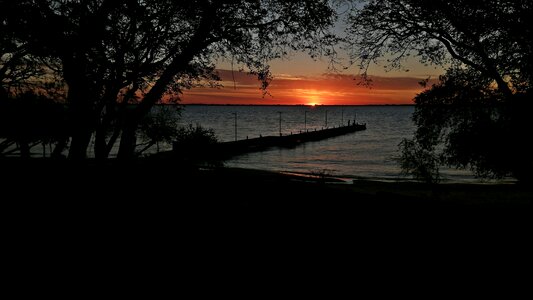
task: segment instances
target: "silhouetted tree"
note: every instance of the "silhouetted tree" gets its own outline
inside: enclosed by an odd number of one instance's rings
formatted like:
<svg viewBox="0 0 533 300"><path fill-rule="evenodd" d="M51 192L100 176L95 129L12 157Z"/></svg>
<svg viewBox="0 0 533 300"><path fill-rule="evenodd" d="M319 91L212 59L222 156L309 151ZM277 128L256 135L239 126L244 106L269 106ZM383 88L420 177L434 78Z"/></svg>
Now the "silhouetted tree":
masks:
<svg viewBox="0 0 533 300"><path fill-rule="evenodd" d="M142 120L139 127L140 136L143 143L137 146L143 147L136 153L140 154L154 146L156 146L158 152L160 151L159 144L163 142L167 144L171 144L179 137L179 122L178 124L180 110L178 106L162 105L154 107L153 111Z"/></svg>
<svg viewBox="0 0 533 300"><path fill-rule="evenodd" d="M21 157L27 158L30 157L30 149L40 144L47 144L55 142L62 136L66 127L65 120L65 111L63 105L41 95L37 95L30 92L26 92L9 98L0 102L0 156L19 152Z"/></svg>
<svg viewBox="0 0 533 300"><path fill-rule="evenodd" d="M31 148L40 143L51 143L56 142L60 131L58 125L64 125L62 107L59 103L55 103L51 99L62 100L62 81L54 76L51 68L54 64L53 60L42 59L32 54L32 44L20 34L19 21L13 18L12 13L17 7L17 1L0 1L0 155L12 154L18 151L22 157L29 157Z"/></svg>
<svg viewBox="0 0 533 300"><path fill-rule="evenodd" d="M35 87L36 84L35 79L44 74L44 70L41 65L34 57L30 55L30 48L28 42L22 39L17 36L17 28L18 24L8 17L15 6L13 1L2 1L0 4L0 82L1 86L0 91L0 99L5 100L9 97L17 94L21 94Z"/></svg>
<svg viewBox="0 0 533 300"><path fill-rule="evenodd" d="M369 65L384 57L388 58L388 67L401 68L405 59L410 56L417 56L423 63L440 65L447 68L446 74L440 78L440 82L417 96L415 100L416 107L413 119L417 126L415 137L402 143L402 166L416 175L433 181L438 169L434 167L441 164L463 168L471 167L481 177L498 177L509 175L525 180L530 179L533 166L530 143L531 122L527 122L531 107L532 61L531 16L533 12L533 4L529 1L503 1L499 0L477 1L432 1L413 0L409 1L364 1L351 13L349 32L353 58L359 61L364 76Z"/></svg>
<svg viewBox="0 0 533 300"><path fill-rule="evenodd" d="M68 103L70 108L72 141L69 155L72 159L85 157L91 134L96 131L95 154L100 157L106 157L117 138L121 138L119 157L128 158L134 156L138 124L154 105L166 97L176 99L180 91L198 83L217 79L213 72L215 60L226 57L244 65L262 81L262 86L265 90L271 78L268 68L268 60L286 55L292 50L305 50L313 55L328 54L328 45L332 45L335 39L325 31L334 20L334 13L325 0L267 1L203 0L180 1L162 0L100 0L68 1L46 0L38 1L22 0L10 5L12 13L10 21L18 25L17 37L30 45L31 54L41 58L61 60L61 73L68 86ZM107 135L110 129L115 131L111 136Z"/></svg>
<svg viewBox="0 0 533 300"><path fill-rule="evenodd" d="M221 164L220 153L214 152L216 148L215 147L218 141L213 130L205 128L199 125L194 126L190 124L186 126L178 128L176 135L176 138L173 144L174 152L178 154L177 156L182 164L197 164L203 162L213 166L217 166Z"/></svg>

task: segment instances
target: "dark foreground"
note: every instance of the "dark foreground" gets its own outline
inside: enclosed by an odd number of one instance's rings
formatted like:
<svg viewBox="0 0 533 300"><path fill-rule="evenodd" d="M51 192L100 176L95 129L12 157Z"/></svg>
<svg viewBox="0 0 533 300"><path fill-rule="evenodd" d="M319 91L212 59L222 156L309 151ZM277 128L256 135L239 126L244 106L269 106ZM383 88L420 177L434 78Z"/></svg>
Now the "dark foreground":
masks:
<svg viewBox="0 0 533 300"><path fill-rule="evenodd" d="M0 184L3 195L1 204L19 208L54 213L62 211L71 214L91 212L120 216L139 213L150 219L159 214L169 217L191 210L239 212L245 217L255 214L269 214L288 217L305 217L304 212L311 212L322 218L341 214L344 220L377 217L389 217L401 219L402 215L414 217L435 216L449 213L454 215L485 212L498 214L519 213L530 209L533 193L532 187L514 184L500 185L443 185L432 187L416 183L389 183L357 180L352 184L336 184L317 179L309 179L263 171L220 168L212 170L198 170L194 168L179 166L169 160L145 160L127 163L109 162L102 163L90 162L76 163L65 161L33 160L28 161L1 160L3 179Z"/></svg>
<svg viewBox="0 0 533 300"><path fill-rule="evenodd" d="M240 272L252 283L257 280L247 274L268 270L292 282L293 277L281 270L297 263L301 272L312 274L317 267L351 265L350 269L370 277L377 276L399 264L395 281L416 264L425 268L421 275L447 268L459 275L455 267L475 264L480 273L498 266L522 265L530 255L531 187L510 185L502 186L444 186L437 190L413 183L385 183L366 181L340 185L318 181L303 181L299 178L260 171L229 169L205 171L176 167L172 161L147 161L125 164L109 162L100 165L93 162L77 164L60 161L9 161L2 161L1 206L4 256L15 265L13 269L23 273L30 269L39 278L49 278L51 270L57 270L60 262L63 274L89 270L114 282L117 278L107 271L112 265L122 272L134 274L147 266L154 267L162 280L172 280L159 269L182 270L184 263L193 265L183 276L194 276L195 272L205 273L199 265L209 268L222 264L215 278L226 278L228 270L234 270L236 261L249 267Z"/></svg>

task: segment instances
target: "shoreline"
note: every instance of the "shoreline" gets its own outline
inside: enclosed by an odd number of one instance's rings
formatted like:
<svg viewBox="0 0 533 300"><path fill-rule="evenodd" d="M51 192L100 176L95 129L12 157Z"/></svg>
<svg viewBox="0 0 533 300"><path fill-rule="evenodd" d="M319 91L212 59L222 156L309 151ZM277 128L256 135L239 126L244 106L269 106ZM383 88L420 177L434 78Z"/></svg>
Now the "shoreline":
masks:
<svg viewBox="0 0 533 300"><path fill-rule="evenodd" d="M0 203L0 209L5 212L7 224L14 224L17 232L31 232L38 228L60 228L75 236L80 228L101 228L101 232L108 232L109 228L153 228L151 232L185 230L214 232L229 225L249 236L255 236L257 227L268 231L276 227L283 233L289 227L307 230L312 234L317 230L327 235L338 232L366 231L370 234L377 233L376 238L380 238L383 233L402 236L406 233L424 232L431 236L438 232L449 234L450 228L459 234L478 234L481 230L492 236L493 232L515 232L529 228L531 202L533 198L533 188L521 185L441 185L432 187L421 183L398 182L392 183L358 180L349 185L313 179L304 181L300 176L258 170L227 168L217 168L205 170L184 166L178 167L173 160L146 160L127 163L107 161L103 163L59 161L18 161L0 159L1 173L0 188L6 196Z"/></svg>
<svg viewBox="0 0 533 300"><path fill-rule="evenodd" d="M355 181L363 181L391 183L416 183L423 184L423 183L414 179L398 175L397 177L376 177L352 175L341 174L337 175L331 174L323 176L314 172L296 171L292 171L272 169L263 169L251 167L252 168L242 167L234 167L230 166L225 168L233 169L255 170L261 172L268 172L291 175L303 178L317 179L322 177L332 182L351 184ZM512 178L498 179L477 179L473 177L471 178L465 178L461 180L445 178L438 184L443 185L457 185L455 184L463 185L509 185L518 184L517 180Z"/></svg>
<svg viewBox="0 0 533 300"><path fill-rule="evenodd" d="M517 182L481 182L477 183L453 182L445 182L431 186L425 183L407 179L405 180L384 180L373 178L349 178L334 176L327 176L323 177L316 175L303 173L240 168L227 168L236 172L263 173L272 174L272 176L287 176L290 180L322 184L331 188L337 188L350 191L356 194L363 194L369 196L379 197L385 195L391 198L421 198L430 199L439 198L438 200L444 202L450 201L456 204L477 205L483 205L485 200L489 203L496 204L515 203L521 205L530 205L533 198L533 188L521 184Z"/></svg>
<svg viewBox="0 0 533 300"><path fill-rule="evenodd" d="M290 207L294 208L313 207L354 209L358 207L394 207L417 208L450 206L496 207L503 206L520 207L529 206L533 198L533 187L516 183L495 184L447 183L429 186L423 183L411 181L383 181L364 178L345 180L323 174L304 174L292 172L276 172L265 170L226 167L203 169L181 164L171 159L142 159L126 162L111 160L100 162L93 160L78 162L63 160L37 159L24 160L2 158L0 162L3 170L0 186L5 193L9 193L30 199L44 199L48 197L62 201L67 200L71 201L83 198L87 201L104 201L101 195L110 195L113 201L145 201L150 198L159 203L165 199L183 199L178 204L232 207L250 207L266 205L270 207Z"/></svg>

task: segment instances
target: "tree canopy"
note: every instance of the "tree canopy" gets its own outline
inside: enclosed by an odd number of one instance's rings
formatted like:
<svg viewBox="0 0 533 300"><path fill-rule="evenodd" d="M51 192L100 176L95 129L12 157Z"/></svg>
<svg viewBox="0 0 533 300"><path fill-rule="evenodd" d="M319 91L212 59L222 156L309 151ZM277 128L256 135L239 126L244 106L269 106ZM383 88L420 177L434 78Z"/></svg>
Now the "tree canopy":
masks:
<svg viewBox="0 0 533 300"><path fill-rule="evenodd" d="M327 32L335 17L334 10L324 1L299 0L295 1L267 0L262 1L208 0L175 1L167 0L95 0L73 1L45 0L40 1L23 0L13 3L1 3L1 11L5 12L3 24L10 24L10 30L2 31L2 38L17 40L17 45L25 45L25 57L37 58L42 63L49 61L57 62L57 66L49 69L59 73L68 87L67 103L69 107L70 132L66 138L71 138L69 156L73 158L85 158L91 134L96 133L95 151L97 156L105 158L120 135L121 140L119 156L126 158L134 156L136 132L139 123L155 104L165 98L176 99L181 91L201 83L213 83L217 78L214 68L215 61L220 58L229 58L244 66L262 81L262 88L266 89L271 78L267 62L296 50L305 51L312 55L328 54L329 48L336 40Z"/></svg>
<svg viewBox="0 0 533 300"><path fill-rule="evenodd" d="M533 52L531 33L531 19L533 4L529 1L492 0L484 1L444 1L403 0L399 1L364 1L353 10L349 18L349 41L352 57L358 61L364 76L371 64L387 57L388 67L401 68L407 57L414 56L424 63L445 66L447 70L438 83L416 96L413 120L417 126L414 139L405 141L401 144L402 152L401 162L405 170L418 176L434 180L438 174L438 165L473 169L477 175L484 177L498 177L510 175L520 179L530 179L533 166L530 136L532 125L527 120L532 107L531 96L532 79L531 75Z"/></svg>

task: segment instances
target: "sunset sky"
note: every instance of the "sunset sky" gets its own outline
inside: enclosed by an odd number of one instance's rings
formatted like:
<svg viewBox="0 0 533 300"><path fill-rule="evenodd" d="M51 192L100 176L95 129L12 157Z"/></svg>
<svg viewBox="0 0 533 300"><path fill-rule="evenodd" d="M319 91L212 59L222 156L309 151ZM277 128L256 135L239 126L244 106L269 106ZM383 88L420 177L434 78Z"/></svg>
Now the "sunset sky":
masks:
<svg viewBox="0 0 533 300"><path fill-rule="evenodd" d="M231 65L227 63L221 63L217 65L219 74L222 80L223 88L195 88L184 93L181 104L252 104L275 105L279 104L292 105L298 104L347 105L388 104L412 104L413 97L423 89L419 86L420 81L427 78L436 79L443 73L442 69L429 66L423 66L415 61L406 62L406 67L409 71L393 71L385 72L382 66L373 66L369 73L372 77L373 83L371 87L359 85L356 76L358 72L356 68L351 68L341 73L333 73L328 70L328 62L320 60L315 61L303 54L298 54L289 59L271 62L271 68L274 78L269 88L270 95L263 96L260 88L260 84L256 77L239 71L236 66L232 76Z"/></svg>

